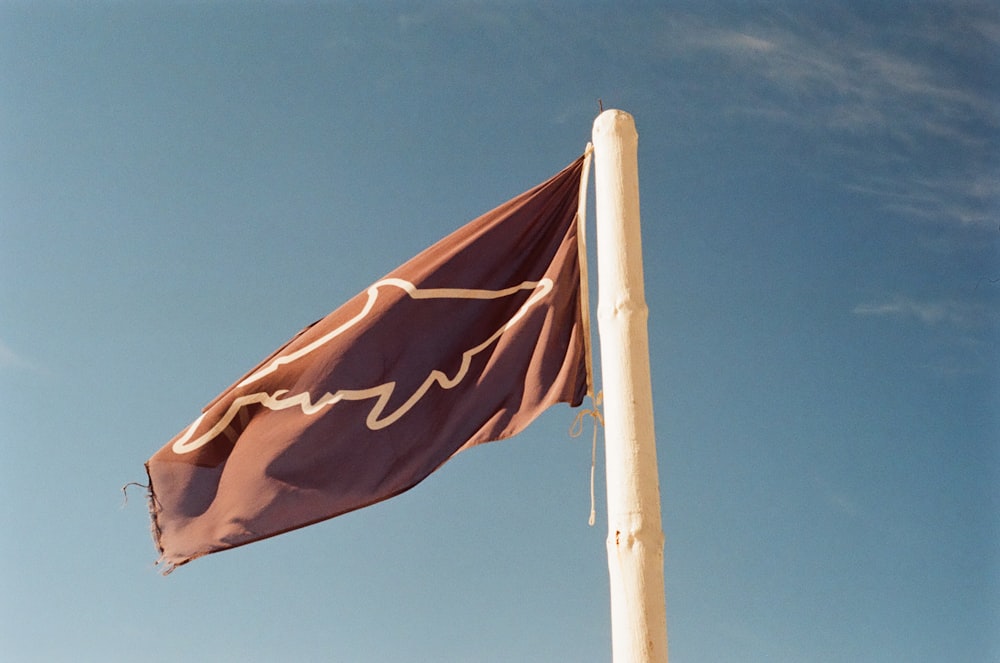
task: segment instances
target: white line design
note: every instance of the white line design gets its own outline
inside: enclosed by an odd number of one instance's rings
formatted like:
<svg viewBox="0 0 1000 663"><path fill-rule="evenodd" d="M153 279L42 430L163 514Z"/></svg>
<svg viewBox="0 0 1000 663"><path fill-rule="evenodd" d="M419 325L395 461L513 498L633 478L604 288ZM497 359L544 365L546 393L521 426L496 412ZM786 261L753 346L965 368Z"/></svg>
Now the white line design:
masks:
<svg viewBox="0 0 1000 663"><path fill-rule="evenodd" d="M309 392L286 396L289 390L280 388L272 393L258 392L237 397L219 420L203 434L192 439L207 413L196 419L172 445L173 452L180 455L195 451L222 434L235 442L235 434L229 425L239 416L246 418L245 406L259 404L273 411L299 407L305 415L312 415L343 400L354 401L377 398L365 421L370 430L378 430L391 425L413 408L434 384L438 384L444 389L450 389L459 384L467 374L473 357L488 347L523 317L531 307L543 299L553 288L553 280L546 278L536 281L529 281L501 290L446 288L420 289L409 282L398 278L389 278L378 281L367 289L368 299L361 312L337 328L293 353L277 357L239 383L236 388L243 387L273 373L282 366L294 362L321 347L346 331L368 315L377 300L380 287L387 286L402 289L411 299L497 299L528 290L534 291L513 316L483 342L463 352L461 365L453 378L434 368L406 402L384 417L383 412L395 388L395 380L365 389L347 389L325 394L313 403Z"/></svg>

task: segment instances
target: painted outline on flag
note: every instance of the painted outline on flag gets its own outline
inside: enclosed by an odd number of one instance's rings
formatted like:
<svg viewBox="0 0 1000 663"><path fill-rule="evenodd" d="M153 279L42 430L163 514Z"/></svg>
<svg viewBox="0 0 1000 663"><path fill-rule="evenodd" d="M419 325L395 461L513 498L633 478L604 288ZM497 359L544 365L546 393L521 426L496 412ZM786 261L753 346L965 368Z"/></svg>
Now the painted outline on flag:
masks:
<svg viewBox="0 0 1000 663"><path fill-rule="evenodd" d="M273 411L299 407L305 415L312 415L343 400L355 401L373 398L377 399L366 419L366 424L370 430L377 430L390 426L414 407L434 384L438 384L444 389L451 389L462 381L468 372L473 357L488 347L525 315L530 308L544 298L553 288L553 280L546 278L536 281L525 281L518 285L499 290L444 288L420 289L404 279L386 278L375 283L367 289L368 300L360 313L332 331L293 353L277 357L241 381L236 387L243 387L273 373L282 366L296 361L316 350L351 328L369 314L378 298L380 286L392 286L402 290L413 299L498 299L526 290L535 290L513 316L483 342L463 352L461 365L453 378L434 368L408 400L394 411L383 417L383 412L395 388L395 380L365 389L347 389L325 394L313 403L309 391L286 397L287 389L277 390L273 393L259 392L237 397L217 423L197 438L191 439L207 414L203 414L188 427L185 432L172 446L173 452L180 455L195 451L222 434L235 438L228 425L238 416L246 416L245 406L259 404Z"/></svg>

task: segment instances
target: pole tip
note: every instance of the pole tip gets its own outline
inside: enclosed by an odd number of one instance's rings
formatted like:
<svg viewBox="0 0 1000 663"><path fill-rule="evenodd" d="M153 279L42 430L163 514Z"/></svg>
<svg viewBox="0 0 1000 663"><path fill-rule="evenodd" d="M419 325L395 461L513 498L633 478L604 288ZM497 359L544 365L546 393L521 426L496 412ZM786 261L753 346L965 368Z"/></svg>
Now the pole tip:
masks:
<svg viewBox="0 0 1000 663"><path fill-rule="evenodd" d="M624 111L616 109L608 109L599 114L594 122L592 133L596 144L598 136L615 134L637 136L634 120L632 115Z"/></svg>

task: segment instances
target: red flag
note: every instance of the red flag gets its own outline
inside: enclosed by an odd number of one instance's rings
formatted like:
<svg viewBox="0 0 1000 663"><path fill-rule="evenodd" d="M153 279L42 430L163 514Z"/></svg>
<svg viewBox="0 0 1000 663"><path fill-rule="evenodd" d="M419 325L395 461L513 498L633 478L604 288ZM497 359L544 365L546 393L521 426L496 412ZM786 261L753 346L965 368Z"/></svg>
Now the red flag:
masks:
<svg viewBox="0 0 1000 663"><path fill-rule="evenodd" d="M199 418L147 461L154 536L167 571L198 557L289 531L387 499L414 486L463 448L516 435L547 407L560 401L579 406L587 390L587 345L581 305L576 215L585 160L583 156L553 178L489 212L429 248L299 334L210 403Z"/></svg>

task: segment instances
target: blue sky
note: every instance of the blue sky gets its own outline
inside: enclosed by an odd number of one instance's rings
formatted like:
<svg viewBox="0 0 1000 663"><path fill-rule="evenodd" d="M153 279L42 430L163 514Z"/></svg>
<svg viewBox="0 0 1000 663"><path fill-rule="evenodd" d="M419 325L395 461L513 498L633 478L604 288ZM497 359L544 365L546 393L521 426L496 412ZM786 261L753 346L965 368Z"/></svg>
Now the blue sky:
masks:
<svg viewBox="0 0 1000 663"><path fill-rule="evenodd" d="M121 484L144 480L143 462L196 416L207 401L300 329L461 224L557 172L584 150L599 103L632 112L638 127L644 258L664 527L670 652L672 661L982 661L1000 658L1000 86L1000 13L988 3L785 3L455 3L38 3L0 3L0 562L0 650L8 660L605 661L611 657L602 464L598 463L598 522L588 528L590 440L567 438L573 410L555 407L520 437L461 454L418 487L396 499L316 526L196 561L166 578L158 576L141 489L122 507Z"/></svg>

